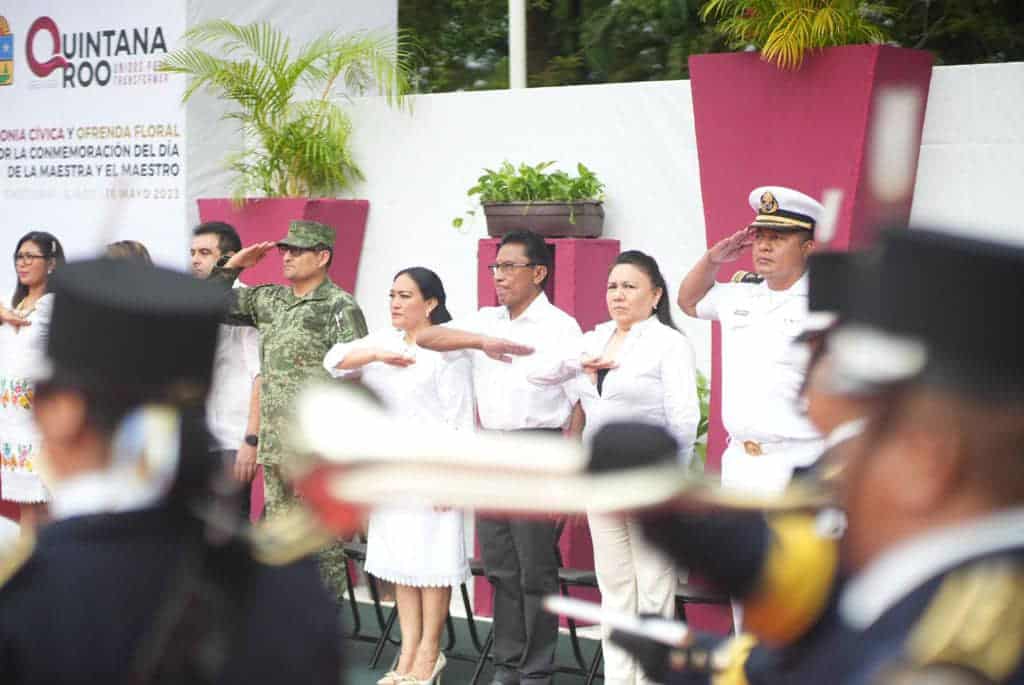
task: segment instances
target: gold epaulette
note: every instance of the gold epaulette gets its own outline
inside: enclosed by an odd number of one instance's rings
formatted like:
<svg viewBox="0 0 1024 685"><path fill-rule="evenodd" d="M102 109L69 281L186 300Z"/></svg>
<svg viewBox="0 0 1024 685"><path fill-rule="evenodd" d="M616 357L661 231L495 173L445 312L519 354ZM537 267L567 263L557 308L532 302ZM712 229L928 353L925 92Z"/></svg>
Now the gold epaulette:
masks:
<svg viewBox="0 0 1024 685"><path fill-rule="evenodd" d="M911 634L906 650L911 669L921 672L956 666L982 675L993 683L1003 682L1020 666L1024 652L1024 563L1014 560L1000 559L979 562L952 573L943 582Z"/></svg>
<svg viewBox="0 0 1024 685"><path fill-rule="evenodd" d="M744 615L744 628L764 642L774 646L790 644L802 636L814 625L825 609L832 591L838 568L839 558L837 541L822 535L818 528L816 516L809 514L787 514L769 518L772 539L756 591L743 601Z"/></svg>
<svg viewBox="0 0 1024 685"><path fill-rule="evenodd" d="M712 685L748 685L745 668L747 660L751 651L757 644L756 638L748 634L739 634L729 640L716 650L712 658L715 674L712 679Z"/></svg>
<svg viewBox="0 0 1024 685"><path fill-rule="evenodd" d="M22 525L19 537L15 545L0 556L0 588L6 585L30 559L35 550L36 538L33 526Z"/></svg>
<svg viewBox="0 0 1024 685"><path fill-rule="evenodd" d="M739 270L733 274L730 280L734 283L744 283L755 284L760 283L765 279L756 273L743 270Z"/></svg>
<svg viewBox="0 0 1024 685"><path fill-rule="evenodd" d="M302 507L297 507L286 514L260 524L253 529L251 536L253 555L260 562L272 565L286 565L319 551L333 541L333 537L308 510Z"/></svg>

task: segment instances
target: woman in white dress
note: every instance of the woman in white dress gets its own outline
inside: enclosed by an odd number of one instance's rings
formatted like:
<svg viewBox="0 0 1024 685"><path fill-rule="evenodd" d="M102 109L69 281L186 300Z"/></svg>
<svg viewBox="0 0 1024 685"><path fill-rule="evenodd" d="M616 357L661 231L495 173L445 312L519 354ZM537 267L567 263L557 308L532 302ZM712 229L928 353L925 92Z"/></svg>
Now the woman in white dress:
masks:
<svg viewBox="0 0 1024 685"><path fill-rule="evenodd" d="M673 326L664 279L655 260L640 251L625 251L618 256L608 276L606 300L611 320L596 327L582 337L582 348L566 349L560 358L549 358L541 363L531 381L542 384L567 382L580 399L585 418L583 441L588 444L601 427L612 421L642 421L663 427L677 440L679 464L686 465L691 458L700 416L693 348L686 337ZM673 564L645 541L636 522L624 517L588 515L594 551L596 573L603 606L628 613L654 613L669 617L673 616L677 574ZM608 640L605 634L603 643L606 685L632 685L649 682L631 657Z"/></svg>
<svg viewBox="0 0 1024 685"><path fill-rule="evenodd" d="M458 429L473 430L474 422L471 371L468 359L446 361L440 353L416 347L416 334L429 326L450 321L443 284L434 272L421 267L413 267L397 273L390 292L392 326L351 343L335 345L325 357L324 366L336 377L359 375L362 383L378 395L392 414L411 423L443 422ZM440 646L452 590L470 577L464 541L462 511L440 511L397 503L392 507L374 510L369 519L366 571L394 583L402 638L401 652L394 668L379 681L382 685L436 681L445 662ZM395 429L402 430L402 421L397 420Z"/></svg>
<svg viewBox="0 0 1024 685"><path fill-rule="evenodd" d="M10 309L0 307L0 461L0 498L20 503L24 512L33 505L48 502L49 493L39 473L40 440L33 418L34 385L31 379L37 376L45 359L45 339L49 325L53 296L46 293L49 277L65 260L62 246L54 236L45 232L30 232L19 240L14 252L14 264L18 281Z"/></svg>

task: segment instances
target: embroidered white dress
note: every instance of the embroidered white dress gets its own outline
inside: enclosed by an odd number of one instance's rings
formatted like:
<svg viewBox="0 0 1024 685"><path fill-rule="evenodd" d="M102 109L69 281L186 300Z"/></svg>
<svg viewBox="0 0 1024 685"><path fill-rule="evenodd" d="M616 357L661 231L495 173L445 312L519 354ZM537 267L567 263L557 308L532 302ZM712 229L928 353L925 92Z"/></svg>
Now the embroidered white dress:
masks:
<svg viewBox="0 0 1024 685"><path fill-rule="evenodd" d="M33 419L34 385L30 379L37 375L44 360L46 336L49 326L54 296L47 294L40 298L27 316L32 325L17 328L6 324L0 325L0 458L2 465L0 476L0 498L9 501L32 503L49 501L49 493L38 471L39 465L40 438Z"/></svg>
<svg viewBox="0 0 1024 685"><path fill-rule="evenodd" d="M336 377L359 377L364 385L377 394L395 417L395 430L402 430L403 419L411 424L440 421L458 429L474 430L474 416L470 359L462 357L446 361L442 354L405 343L403 332L393 329L374 332L352 343L335 345L325 357L324 366ZM375 576L403 585L418 587L458 586L470 576L464 537L463 512L454 510L441 512L411 504L407 506L397 503L393 506L379 508L371 513L368 530L366 570ZM351 351L366 347L381 348L415 357L415 364L402 368L375 361L355 371L342 371L334 368Z"/></svg>

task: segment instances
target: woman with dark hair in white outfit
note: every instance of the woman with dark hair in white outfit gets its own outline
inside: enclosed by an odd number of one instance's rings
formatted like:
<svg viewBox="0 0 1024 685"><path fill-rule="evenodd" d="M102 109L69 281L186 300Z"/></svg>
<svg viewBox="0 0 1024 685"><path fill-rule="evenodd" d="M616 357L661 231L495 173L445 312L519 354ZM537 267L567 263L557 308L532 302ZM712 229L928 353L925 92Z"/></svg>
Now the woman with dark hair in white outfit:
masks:
<svg viewBox="0 0 1024 685"><path fill-rule="evenodd" d="M611 319L582 336L582 348L569 346L562 355L546 358L531 380L539 384L561 383L571 378L573 392L578 395L585 415L584 442L588 443L603 425L615 421L641 421L664 427L677 442L679 463L687 464L691 456L700 417L693 350L687 338L673 326L665 281L655 260L640 251L625 251L618 256L608 275L606 299ZM673 564L643 539L636 521L623 517L589 514L588 518L593 542L596 575L604 606L628 613L656 613L668 617L673 616L677 574ZM649 682L630 656L607 639L603 640L606 684L611 685L636 685Z"/></svg>
<svg viewBox="0 0 1024 685"><path fill-rule="evenodd" d="M3 464L0 479L0 498L20 503L23 512L35 505L44 505L49 499L49 492L39 473L39 454L41 446L32 411L34 400L34 378L38 376L44 363L45 338L48 331L53 297L48 291L48 282L53 271L65 262L64 251L59 241L48 232L34 231L22 236L14 249L13 260L18 282L9 308L0 307L0 458Z"/></svg>

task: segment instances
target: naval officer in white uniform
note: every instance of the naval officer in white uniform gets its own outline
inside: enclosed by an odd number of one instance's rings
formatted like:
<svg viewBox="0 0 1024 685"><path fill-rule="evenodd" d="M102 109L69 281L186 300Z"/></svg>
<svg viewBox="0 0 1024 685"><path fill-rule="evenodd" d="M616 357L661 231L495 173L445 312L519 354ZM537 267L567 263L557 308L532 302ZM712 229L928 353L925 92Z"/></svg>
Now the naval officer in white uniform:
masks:
<svg viewBox="0 0 1024 685"><path fill-rule="evenodd" d="M798 191L781 187L761 187L752 191L748 200L757 217L750 225L711 247L682 281L677 303L689 316L720 321L722 332L723 422L730 439L722 458L722 485L765 494L778 492L785 488L795 468L811 464L823 450L822 438L801 410L799 397L807 365L808 349L794 340L804 329L808 314L807 258L814 248L814 228L824 212L821 203ZM742 278L726 283L715 282L721 265L736 260L750 247L758 279Z"/></svg>

